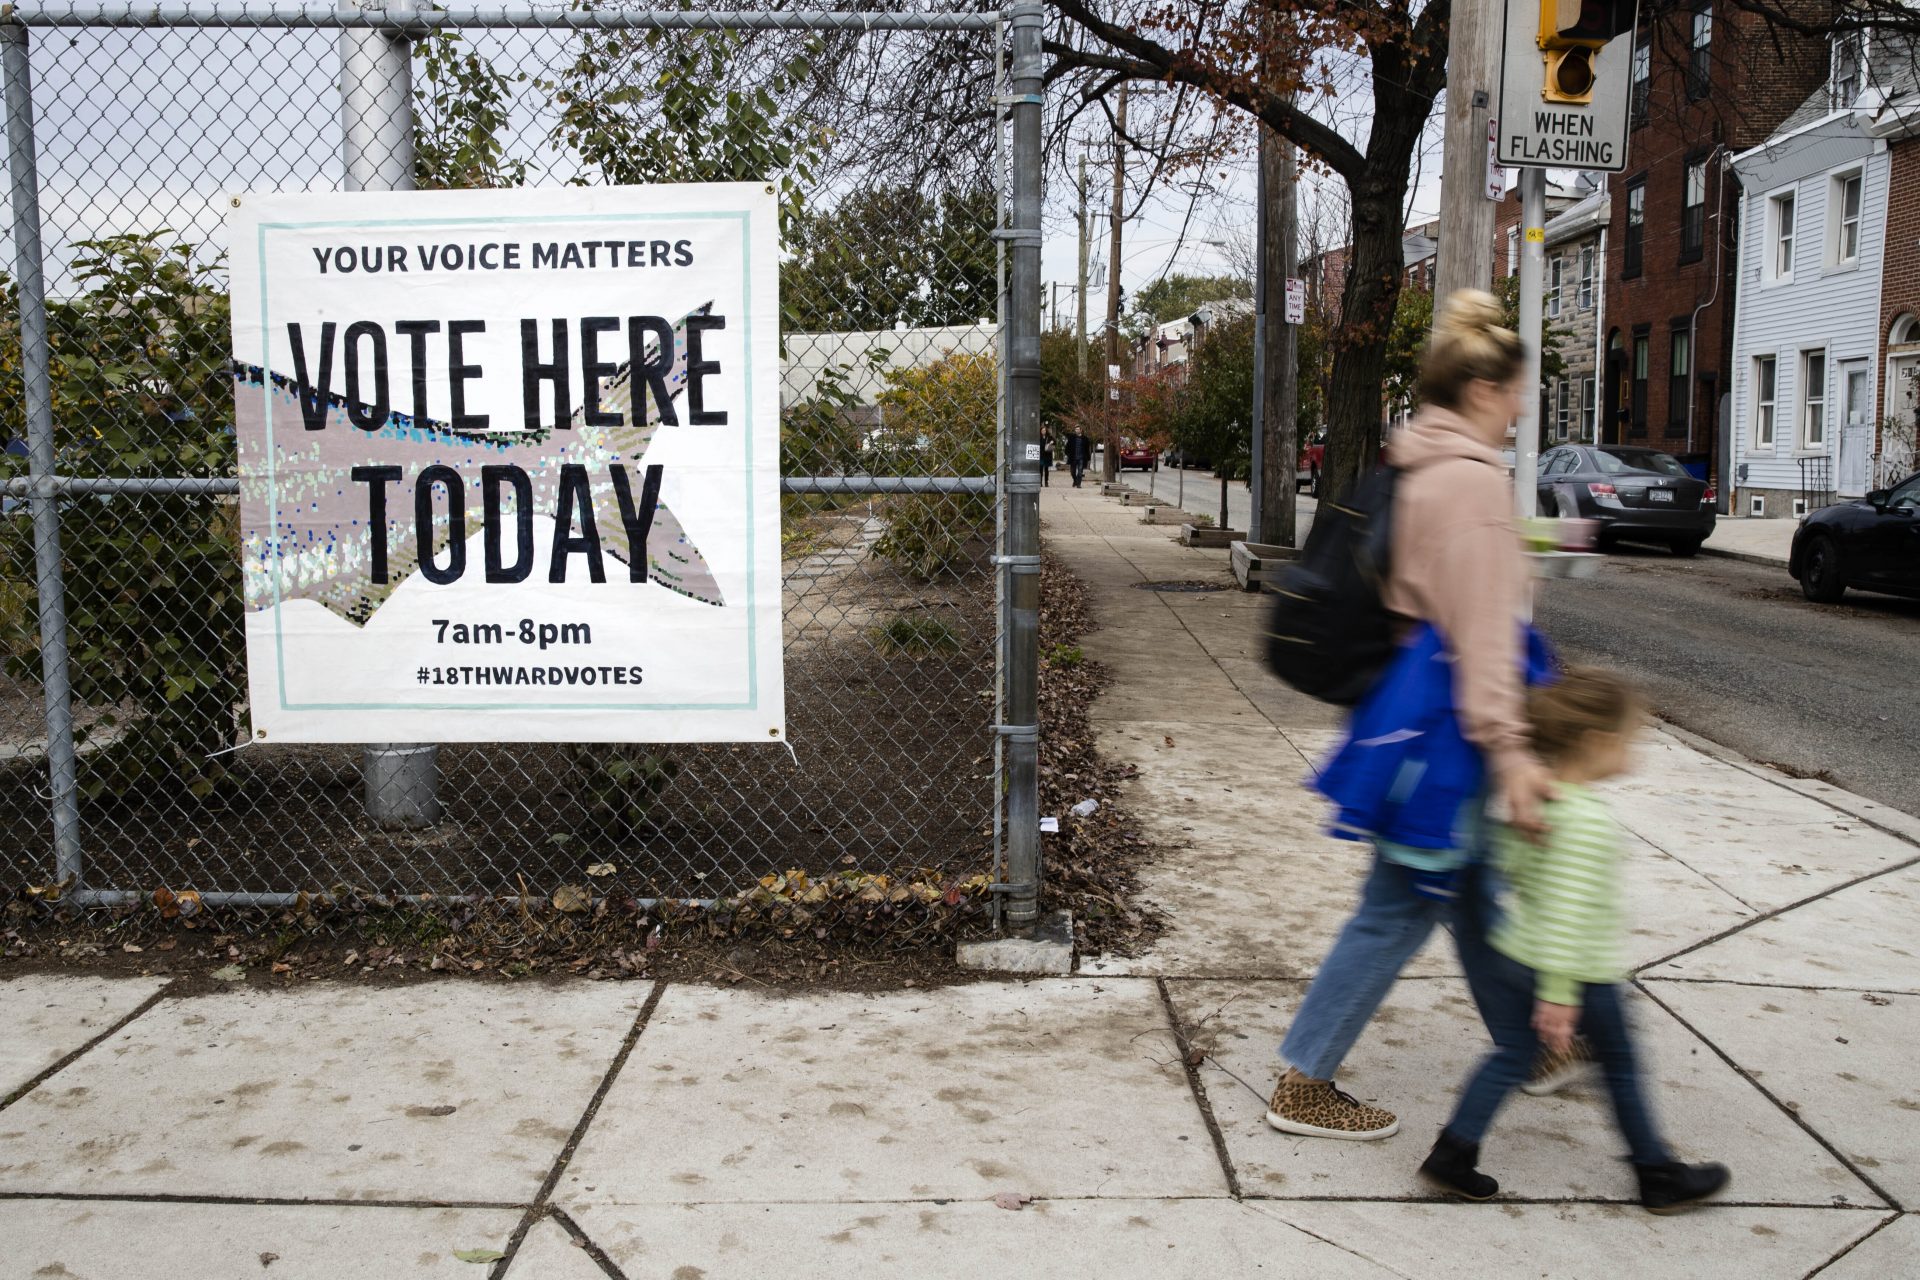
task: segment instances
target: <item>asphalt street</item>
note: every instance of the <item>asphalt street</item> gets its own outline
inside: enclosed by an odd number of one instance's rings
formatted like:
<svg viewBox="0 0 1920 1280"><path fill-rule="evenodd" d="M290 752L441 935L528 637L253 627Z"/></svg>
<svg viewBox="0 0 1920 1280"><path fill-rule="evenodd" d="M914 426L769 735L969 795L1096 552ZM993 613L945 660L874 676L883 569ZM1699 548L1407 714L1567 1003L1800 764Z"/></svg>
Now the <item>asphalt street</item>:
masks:
<svg viewBox="0 0 1920 1280"><path fill-rule="evenodd" d="M1798 775L1818 777L1906 812L1920 816L1920 601L1849 592L1838 606L1809 604L1784 570L1707 557L1681 561L1662 551L1617 550L1594 579L1544 583L1535 613L1543 629L1570 660L1605 663L1630 673L1648 690L1659 715L1685 729Z"/></svg>

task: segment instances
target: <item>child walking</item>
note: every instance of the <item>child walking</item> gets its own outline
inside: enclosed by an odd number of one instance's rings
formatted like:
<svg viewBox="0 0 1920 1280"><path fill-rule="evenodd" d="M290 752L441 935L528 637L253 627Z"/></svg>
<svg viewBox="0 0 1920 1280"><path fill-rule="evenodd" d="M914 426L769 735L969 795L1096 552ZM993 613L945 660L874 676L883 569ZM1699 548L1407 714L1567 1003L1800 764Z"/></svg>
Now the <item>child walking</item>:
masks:
<svg viewBox="0 0 1920 1280"><path fill-rule="evenodd" d="M1619 676L1593 668L1570 668L1555 682L1529 691L1528 713L1534 750L1555 777L1556 796L1545 804L1546 837L1541 845L1508 831L1498 840L1497 863L1510 888L1506 913L1490 934L1492 969L1481 1009L1497 1047L1477 1068L1420 1172L1424 1178L1468 1199L1486 1200L1498 1192L1498 1183L1476 1168L1483 1135L1508 1094L1526 1079L1543 1045L1551 1053L1565 1054L1578 1025L1603 1069L1618 1127L1629 1147L1643 1206L1654 1213L1673 1212L1720 1191L1730 1178L1724 1165L1677 1163L1660 1137L1644 1095L1621 991L1620 839L1617 825L1589 786L1626 770L1631 740L1644 713L1639 698Z"/></svg>

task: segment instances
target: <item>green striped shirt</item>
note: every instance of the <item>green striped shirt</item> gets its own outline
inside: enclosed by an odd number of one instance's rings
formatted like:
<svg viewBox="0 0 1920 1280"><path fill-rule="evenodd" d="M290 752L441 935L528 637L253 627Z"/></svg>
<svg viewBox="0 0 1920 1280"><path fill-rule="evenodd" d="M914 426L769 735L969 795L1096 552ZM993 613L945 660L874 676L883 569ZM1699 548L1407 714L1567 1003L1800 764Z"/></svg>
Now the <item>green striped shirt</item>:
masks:
<svg viewBox="0 0 1920 1280"><path fill-rule="evenodd" d="M1622 931L1619 830L1601 800L1584 786L1560 783L1555 798L1543 807L1548 831L1544 844L1534 844L1522 835L1503 828L1497 839L1497 861L1510 889L1506 913L1491 935L1491 943L1502 953L1535 971L1537 999L1563 1005L1580 1005L1582 984L1618 983L1625 974L1618 954Z"/></svg>

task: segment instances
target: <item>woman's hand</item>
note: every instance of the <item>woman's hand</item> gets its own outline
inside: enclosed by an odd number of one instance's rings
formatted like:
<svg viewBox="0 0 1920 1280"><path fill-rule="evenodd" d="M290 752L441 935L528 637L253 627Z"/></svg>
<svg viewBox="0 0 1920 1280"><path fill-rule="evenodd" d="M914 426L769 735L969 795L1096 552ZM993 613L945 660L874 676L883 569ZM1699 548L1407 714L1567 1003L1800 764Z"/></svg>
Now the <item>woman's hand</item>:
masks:
<svg viewBox="0 0 1920 1280"><path fill-rule="evenodd" d="M1500 780L1500 797L1510 825L1531 837L1538 837L1547 831L1541 806L1555 795L1554 781L1550 771L1529 755L1521 762L1508 769Z"/></svg>
<svg viewBox="0 0 1920 1280"><path fill-rule="evenodd" d="M1532 1026L1544 1047L1552 1053L1561 1054L1567 1052L1577 1026L1580 1010L1578 1006L1562 1005L1539 1000L1535 1004Z"/></svg>

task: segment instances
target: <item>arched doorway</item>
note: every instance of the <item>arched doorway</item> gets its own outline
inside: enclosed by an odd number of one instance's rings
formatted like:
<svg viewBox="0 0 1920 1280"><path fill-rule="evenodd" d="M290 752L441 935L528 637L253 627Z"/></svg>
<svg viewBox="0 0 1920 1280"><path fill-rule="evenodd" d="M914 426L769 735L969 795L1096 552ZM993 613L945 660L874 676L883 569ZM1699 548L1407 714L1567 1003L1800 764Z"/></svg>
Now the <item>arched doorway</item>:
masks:
<svg viewBox="0 0 1920 1280"><path fill-rule="evenodd" d="M1916 435L1920 433L1920 318L1905 312L1894 321L1888 332L1882 417L1873 466L1872 487L1887 487L1912 473L1916 464Z"/></svg>
<svg viewBox="0 0 1920 1280"><path fill-rule="evenodd" d="M1623 439L1620 425L1625 408L1629 402L1630 392L1627 382L1629 375L1623 337L1618 328L1611 330L1608 337L1606 363L1602 378L1604 391L1601 417L1597 427L1597 442L1601 444L1620 444Z"/></svg>

